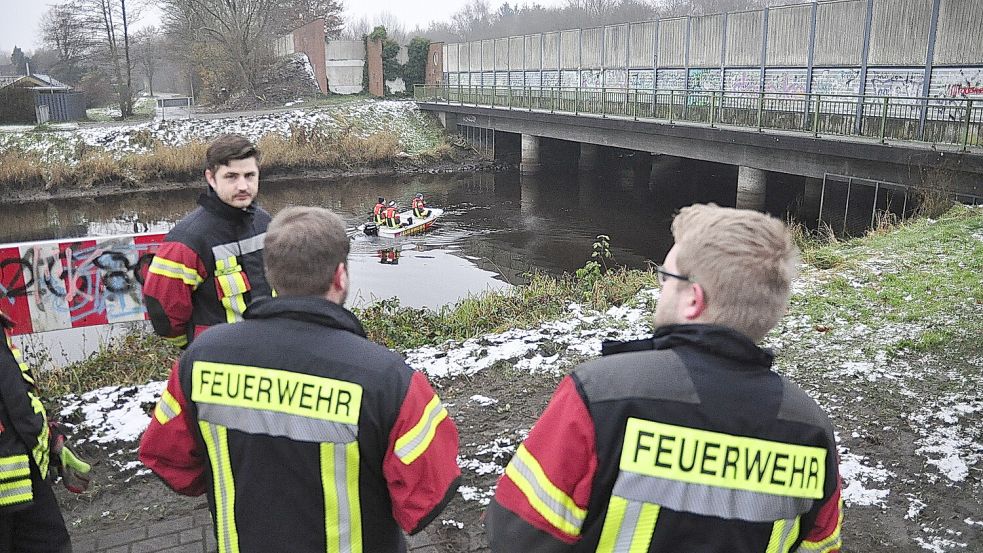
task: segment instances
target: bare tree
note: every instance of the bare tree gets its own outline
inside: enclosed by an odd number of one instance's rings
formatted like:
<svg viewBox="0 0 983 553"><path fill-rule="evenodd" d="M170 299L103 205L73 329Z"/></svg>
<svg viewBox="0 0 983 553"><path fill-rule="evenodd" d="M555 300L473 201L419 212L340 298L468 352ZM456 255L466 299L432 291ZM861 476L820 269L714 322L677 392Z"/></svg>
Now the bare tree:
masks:
<svg viewBox="0 0 983 553"><path fill-rule="evenodd" d="M330 39L338 38L342 33L345 27L342 15L343 7L338 0L286 0L284 19L283 33L322 18L325 22L325 35Z"/></svg>
<svg viewBox="0 0 983 553"><path fill-rule="evenodd" d="M163 61L161 55L163 40L160 29L155 26L148 26L135 33L133 41L136 62L146 79L150 96L154 96L154 77L157 73Z"/></svg>
<svg viewBox="0 0 983 553"><path fill-rule="evenodd" d="M51 69L52 74L57 78L69 84L76 85L80 82L83 72L84 60L91 47L91 41L78 8L70 4L59 4L51 7L44 15L40 27L42 43L57 52L57 61Z"/></svg>
<svg viewBox="0 0 983 553"><path fill-rule="evenodd" d="M77 11L89 36L93 51L100 62L110 68L123 117L133 115L132 72L132 64L130 48L130 25L136 21L138 16L133 0L75 0L63 4Z"/></svg>
<svg viewBox="0 0 983 553"><path fill-rule="evenodd" d="M380 26L385 27L387 33L387 37L401 45L406 44L407 40L407 35L405 27L393 13L384 10L373 18L373 28Z"/></svg>

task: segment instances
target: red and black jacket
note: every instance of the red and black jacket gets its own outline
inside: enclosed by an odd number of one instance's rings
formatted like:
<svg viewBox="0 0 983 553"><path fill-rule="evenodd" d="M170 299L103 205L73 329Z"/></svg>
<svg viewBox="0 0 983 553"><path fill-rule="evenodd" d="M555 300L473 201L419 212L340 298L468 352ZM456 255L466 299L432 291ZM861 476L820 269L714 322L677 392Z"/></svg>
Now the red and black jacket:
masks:
<svg viewBox="0 0 983 553"><path fill-rule="evenodd" d="M486 516L492 551L499 552L780 552L797 551L823 553L839 552L842 514L837 454L832 427L823 411L801 389L770 369L772 355L728 328L706 325L671 325L658 330L652 339L605 346L605 357L581 365L562 381L547 408L507 467Z"/></svg>
<svg viewBox="0 0 983 553"><path fill-rule="evenodd" d="M156 333L178 346L185 347L204 329L215 324L240 321L247 305L256 299L273 295L265 276L262 255L266 230L271 218L267 212L254 204L243 210L224 203L210 187L198 198L199 207L175 225L157 251L148 271L143 293L149 316Z"/></svg>
<svg viewBox="0 0 983 553"><path fill-rule="evenodd" d="M253 302L241 324L216 326L200 335L176 364L140 447L140 459L177 492L189 495L208 493L221 551L262 552L288 550L299 553L331 551L398 552L407 549L401 532L417 533L439 514L456 491L459 481L457 429L424 375L409 368L400 356L366 339L360 323L349 311L324 299L308 297L279 297Z"/></svg>

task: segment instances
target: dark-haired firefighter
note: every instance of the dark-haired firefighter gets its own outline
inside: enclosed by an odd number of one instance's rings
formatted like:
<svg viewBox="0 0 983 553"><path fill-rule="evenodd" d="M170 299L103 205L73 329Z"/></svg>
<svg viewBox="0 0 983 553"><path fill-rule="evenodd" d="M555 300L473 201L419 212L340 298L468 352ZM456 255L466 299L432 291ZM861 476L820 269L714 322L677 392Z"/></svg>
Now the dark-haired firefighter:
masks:
<svg viewBox="0 0 983 553"><path fill-rule="evenodd" d="M832 427L822 409L797 386L771 369L773 354L756 345L785 313L799 252L781 221L757 212L704 205L683 208L671 226L676 242L658 271L662 288L655 315L656 332L651 339L603 344L601 358L581 365L562 381L546 409L505 470L486 517L492 552L705 553L832 553L840 550L841 504L837 454Z"/></svg>
<svg viewBox="0 0 983 553"><path fill-rule="evenodd" d="M240 321L247 306L252 300L273 295L263 270L262 255L266 230L271 216L255 203L259 188L259 152L248 139L237 135L223 135L212 142L206 153L206 168L204 174L208 187L198 200L199 207L176 224L159 248L150 266L143 289L144 300L155 332L177 346L184 348L202 331L212 325Z"/></svg>
<svg viewBox="0 0 983 553"><path fill-rule="evenodd" d="M458 431L424 374L412 370L399 355L366 339L360 322L343 305L349 286L347 264L349 241L341 218L322 208L289 207L278 214L269 227L265 256L267 274L280 295L251 303L241 323L210 328L192 343L175 366L140 446L140 459L178 493L196 495L207 492L220 552L391 553L407 551L403 533L417 533L437 517L458 488Z"/></svg>

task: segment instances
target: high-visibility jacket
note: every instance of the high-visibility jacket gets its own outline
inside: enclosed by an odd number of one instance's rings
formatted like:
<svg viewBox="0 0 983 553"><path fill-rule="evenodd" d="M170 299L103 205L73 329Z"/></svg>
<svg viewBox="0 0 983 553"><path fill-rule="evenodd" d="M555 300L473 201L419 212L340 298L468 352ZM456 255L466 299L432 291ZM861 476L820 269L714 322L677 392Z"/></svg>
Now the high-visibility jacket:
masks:
<svg viewBox="0 0 983 553"><path fill-rule="evenodd" d="M143 288L144 300L155 332L179 347L184 347L206 328L213 325L240 321L248 303L255 299L273 295L265 276L262 255L266 230L271 218L267 212L254 204L243 210L223 203L210 187L199 199L199 207L175 225L159 248L149 268Z"/></svg>
<svg viewBox="0 0 983 553"><path fill-rule="evenodd" d="M324 299L309 297L280 297L253 302L241 323L210 328L192 343L175 366L140 446L140 459L177 492L193 496L207 491L220 553L287 551L294 553L337 551L357 553L406 551L401 531L416 533L433 520L455 493L459 481L457 429L424 375L409 368L400 356L366 339L360 323L349 311Z"/></svg>
<svg viewBox="0 0 983 553"><path fill-rule="evenodd" d="M426 210L426 204L423 198L414 198L411 205L415 217L426 217L428 214L428 210Z"/></svg>
<svg viewBox="0 0 983 553"><path fill-rule="evenodd" d="M384 224L384 213L386 208L385 204L381 203L377 203L374 207L373 212L374 217L374 221L378 224Z"/></svg>
<svg viewBox="0 0 983 553"><path fill-rule="evenodd" d="M840 550L841 505L837 455L832 427L821 408L798 387L770 369L773 356L733 330L711 325L672 325L659 329L652 339L608 345L605 357L578 366L559 386L547 408L505 470L486 517L492 552L713 552L744 553L835 552Z"/></svg>
<svg viewBox="0 0 983 553"><path fill-rule="evenodd" d="M32 372L11 339L8 320L0 313L0 326L3 326L4 342L0 349L0 516L26 508L34 501L34 485L46 485L49 463L49 430L45 408L41 402Z"/></svg>
<svg viewBox="0 0 983 553"><path fill-rule="evenodd" d="M386 223L391 227L395 227L399 226L399 214L398 210L394 207L386 207L385 213Z"/></svg>

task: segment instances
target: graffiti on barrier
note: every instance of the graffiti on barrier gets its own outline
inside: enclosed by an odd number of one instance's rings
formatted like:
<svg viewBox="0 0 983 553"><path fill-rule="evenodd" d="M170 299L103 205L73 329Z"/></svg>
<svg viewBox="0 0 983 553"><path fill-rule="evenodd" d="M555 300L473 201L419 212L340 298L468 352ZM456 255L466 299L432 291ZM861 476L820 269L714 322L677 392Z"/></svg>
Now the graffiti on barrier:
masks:
<svg viewBox="0 0 983 553"><path fill-rule="evenodd" d="M654 70L631 70L628 77L629 81L629 88L641 90L652 90L654 86Z"/></svg>
<svg viewBox="0 0 983 553"><path fill-rule="evenodd" d="M583 70L581 73L581 79L580 86L583 88L602 88L603 84L603 72L600 70Z"/></svg>
<svg viewBox="0 0 983 553"><path fill-rule="evenodd" d="M659 69L657 72L657 84L656 88L661 91L668 90L685 90L686 73L686 69Z"/></svg>
<svg viewBox="0 0 983 553"><path fill-rule="evenodd" d="M542 86L547 87L551 87L560 86L560 71L542 71Z"/></svg>
<svg viewBox="0 0 983 553"><path fill-rule="evenodd" d="M627 70L615 69L604 70L604 86L610 88L626 88L628 84L628 74Z"/></svg>
<svg viewBox="0 0 983 553"><path fill-rule="evenodd" d="M866 96L916 97L922 96L924 83L924 71L909 69L868 69L865 91Z"/></svg>
<svg viewBox="0 0 983 553"><path fill-rule="evenodd" d="M790 97L803 94L807 92L807 71L802 69L770 69L766 71L764 81L764 92L769 94L787 95Z"/></svg>
<svg viewBox="0 0 983 553"><path fill-rule="evenodd" d="M813 73L812 92L817 94L830 95L856 95L860 93L860 68L816 68Z"/></svg>
<svg viewBox="0 0 983 553"><path fill-rule="evenodd" d="M538 87L542 86L541 73L537 71L529 71L525 73L525 82L526 86Z"/></svg>
<svg viewBox="0 0 983 553"><path fill-rule="evenodd" d="M526 86L523 72L509 72L508 75L508 86L513 87L522 87Z"/></svg>
<svg viewBox="0 0 983 553"><path fill-rule="evenodd" d="M554 73L558 73L560 81L556 84L560 85L558 86L575 88L580 86L580 78L579 71L573 70L564 70L561 72L551 72Z"/></svg>
<svg viewBox="0 0 983 553"><path fill-rule="evenodd" d="M146 318L142 297L142 287L147 270L164 235L157 233L17 244L0 246L0 306L16 323L14 334L20 334L142 320Z"/></svg>
<svg viewBox="0 0 983 553"><path fill-rule="evenodd" d="M761 89L761 73L759 69L727 69L724 74L724 89L726 92L747 93L758 93Z"/></svg>

